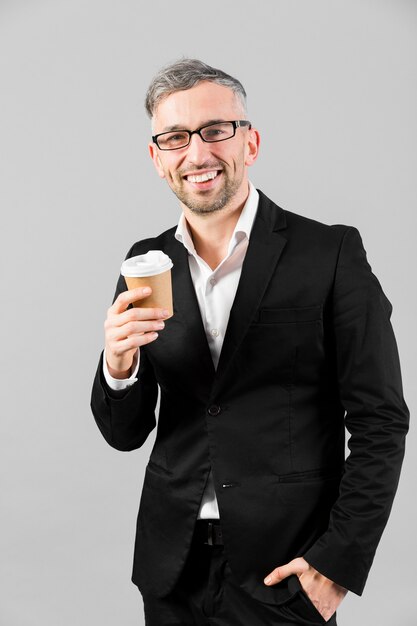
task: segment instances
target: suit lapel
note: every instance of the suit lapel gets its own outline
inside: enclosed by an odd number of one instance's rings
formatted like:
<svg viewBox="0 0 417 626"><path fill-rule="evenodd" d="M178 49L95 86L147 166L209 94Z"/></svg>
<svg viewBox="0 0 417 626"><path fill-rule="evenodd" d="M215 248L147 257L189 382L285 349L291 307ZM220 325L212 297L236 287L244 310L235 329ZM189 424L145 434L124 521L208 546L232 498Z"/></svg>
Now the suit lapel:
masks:
<svg viewBox="0 0 417 626"><path fill-rule="evenodd" d="M225 373L249 326L255 315L287 241L279 231L286 227L285 215L282 209L269 200L263 193L258 190L260 196L258 209L252 230L235 298L231 310L226 333L217 369L212 394L217 392Z"/></svg>
<svg viewBox="0 0 417 626"><path fill-rule="evenodd" d="M185 246L173 237L169 242L166 249L173 263L172 280L174 311L174 315L179 315L186 326L187 332L187 341L190 351L194 352L196 356L196 370L203 368L202 376L211 384L215 371L196 295L189 268L188 253Z"/></svg>
<svg viewBox="0 0 417 626"><path fill-rule="evenodd" d="M195 354L196 369L211 388L214 379L212 394L217 392L225 373L249 326L256 313L283 250L286 244L286 240L279 231L286 228L285 216L283 211L258 190L260 196L258 209L252 230L235 298L232 307L217 370L215 371L189 268L188 253L184 246L172 236L165 249L175 265L172 275L174 314L180 315L187 329L187 340L191 351Z"/></svg>

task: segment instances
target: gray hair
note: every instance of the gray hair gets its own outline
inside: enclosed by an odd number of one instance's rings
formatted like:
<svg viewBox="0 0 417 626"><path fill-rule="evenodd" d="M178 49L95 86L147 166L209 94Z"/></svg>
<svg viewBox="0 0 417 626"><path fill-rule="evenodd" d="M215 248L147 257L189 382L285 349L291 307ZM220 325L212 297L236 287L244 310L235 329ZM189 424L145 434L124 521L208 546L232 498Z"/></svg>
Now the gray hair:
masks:
<svg viewBox="0 0 417 626"><path fill-rule="evenodd" d="M163 68L156 74L149 87L146 95L145 106L148 116L152 118L159 103L165 98L176 91L187 90L193 87L198 83L202 81L209 81L230 88L235 94L242 106L246 115L246 93L242 84L236 79L221 70L212 67L197 59L192 59L184 58Z"/></svg>

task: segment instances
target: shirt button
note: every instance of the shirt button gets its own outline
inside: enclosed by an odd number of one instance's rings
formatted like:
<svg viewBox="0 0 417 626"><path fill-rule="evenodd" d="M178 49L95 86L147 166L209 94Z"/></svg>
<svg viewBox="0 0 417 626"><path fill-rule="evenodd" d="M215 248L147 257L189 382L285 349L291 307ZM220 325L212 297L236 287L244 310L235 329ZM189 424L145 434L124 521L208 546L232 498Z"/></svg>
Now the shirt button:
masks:
<svg viewBox="0 0 417 626"><path fill-rule="evenodd" d="M210 281L209 281L212 286L214 286L216 283L216 279L212 277L211 279L210 277Z"/></svg>
<svg viewBox="0 0 417 626"><path fill-rule="evenodd" d="M209 415L213 416L217 416L221 411L221 407L217 405L211 405L208 409L208 411Z"/></svg>
<svg viewBox="0 0 417 626"><path fill-rule="evenodd" d="M219 332L218 329L212 329L211 331L211 335L214 337L218 337L219 336Z"/></svg>

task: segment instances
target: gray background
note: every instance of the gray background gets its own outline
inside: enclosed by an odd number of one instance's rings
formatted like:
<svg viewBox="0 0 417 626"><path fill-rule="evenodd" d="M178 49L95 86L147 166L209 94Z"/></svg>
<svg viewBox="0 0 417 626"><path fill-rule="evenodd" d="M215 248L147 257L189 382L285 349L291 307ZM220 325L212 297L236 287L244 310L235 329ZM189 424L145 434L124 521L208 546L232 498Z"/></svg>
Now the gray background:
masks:
<svg viewBox="0 0 417 626"><path fill-rule="evenodd" d="M6 626L130 626L143 624L141 599L130 579L136 514L145 465L154 437L139 451L127 454L114 451L101 438L89 410L90 387L103 339L103 323L124 254L134 241L175 225L179 212L176 200L156 174L146 151L150 130L142 105L146 87L157 68L184 55L196 56L239 77L249 93L249 116L262 135L261 155L251 172L253 182L283 207L328 223L346 223L359 227L372 265L394 307L393 320L401 355L406 397L412 412L416 402L414 357L416 350L415 234L417 142L417 3L411 0L313 1L150 2L147 7L131 0L0 0L0 124L2 321L1 330L2 397L1 444L0 622ZM339 613L340 626L410 626L417 622L415 603L416 507L415 503L416 441L412 430L398 495L362 600L349 594Z"/></svg>

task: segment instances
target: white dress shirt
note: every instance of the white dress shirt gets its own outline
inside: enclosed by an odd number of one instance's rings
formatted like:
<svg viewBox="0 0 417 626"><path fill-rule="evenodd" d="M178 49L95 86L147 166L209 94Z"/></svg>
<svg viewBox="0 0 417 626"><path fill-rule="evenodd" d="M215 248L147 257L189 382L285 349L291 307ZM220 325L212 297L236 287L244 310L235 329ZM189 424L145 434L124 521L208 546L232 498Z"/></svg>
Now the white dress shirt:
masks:
<svg viewBox="0 0 417 626"><path fill-rule="evenodd" d="M184 213L181 214L175 234L175 238L184 245L188 252L190 272L214 365L217 368L231 309L236 293L240 277L243 262L249 242L249 238L256 214L259 200L259 195L252 183L249 183L249 194L230 240L227 254L220 264L213 271L207 264L196 252ZM212 471L210 473L201 502L198 518L213 519L219 518L219 511L214 486ZM139 365L139 358L132 368L133 372L129 379L119 380L110 376L104 357L103 366L105 379L110 388L117 390L124 389L136 382Z"/></svg>

